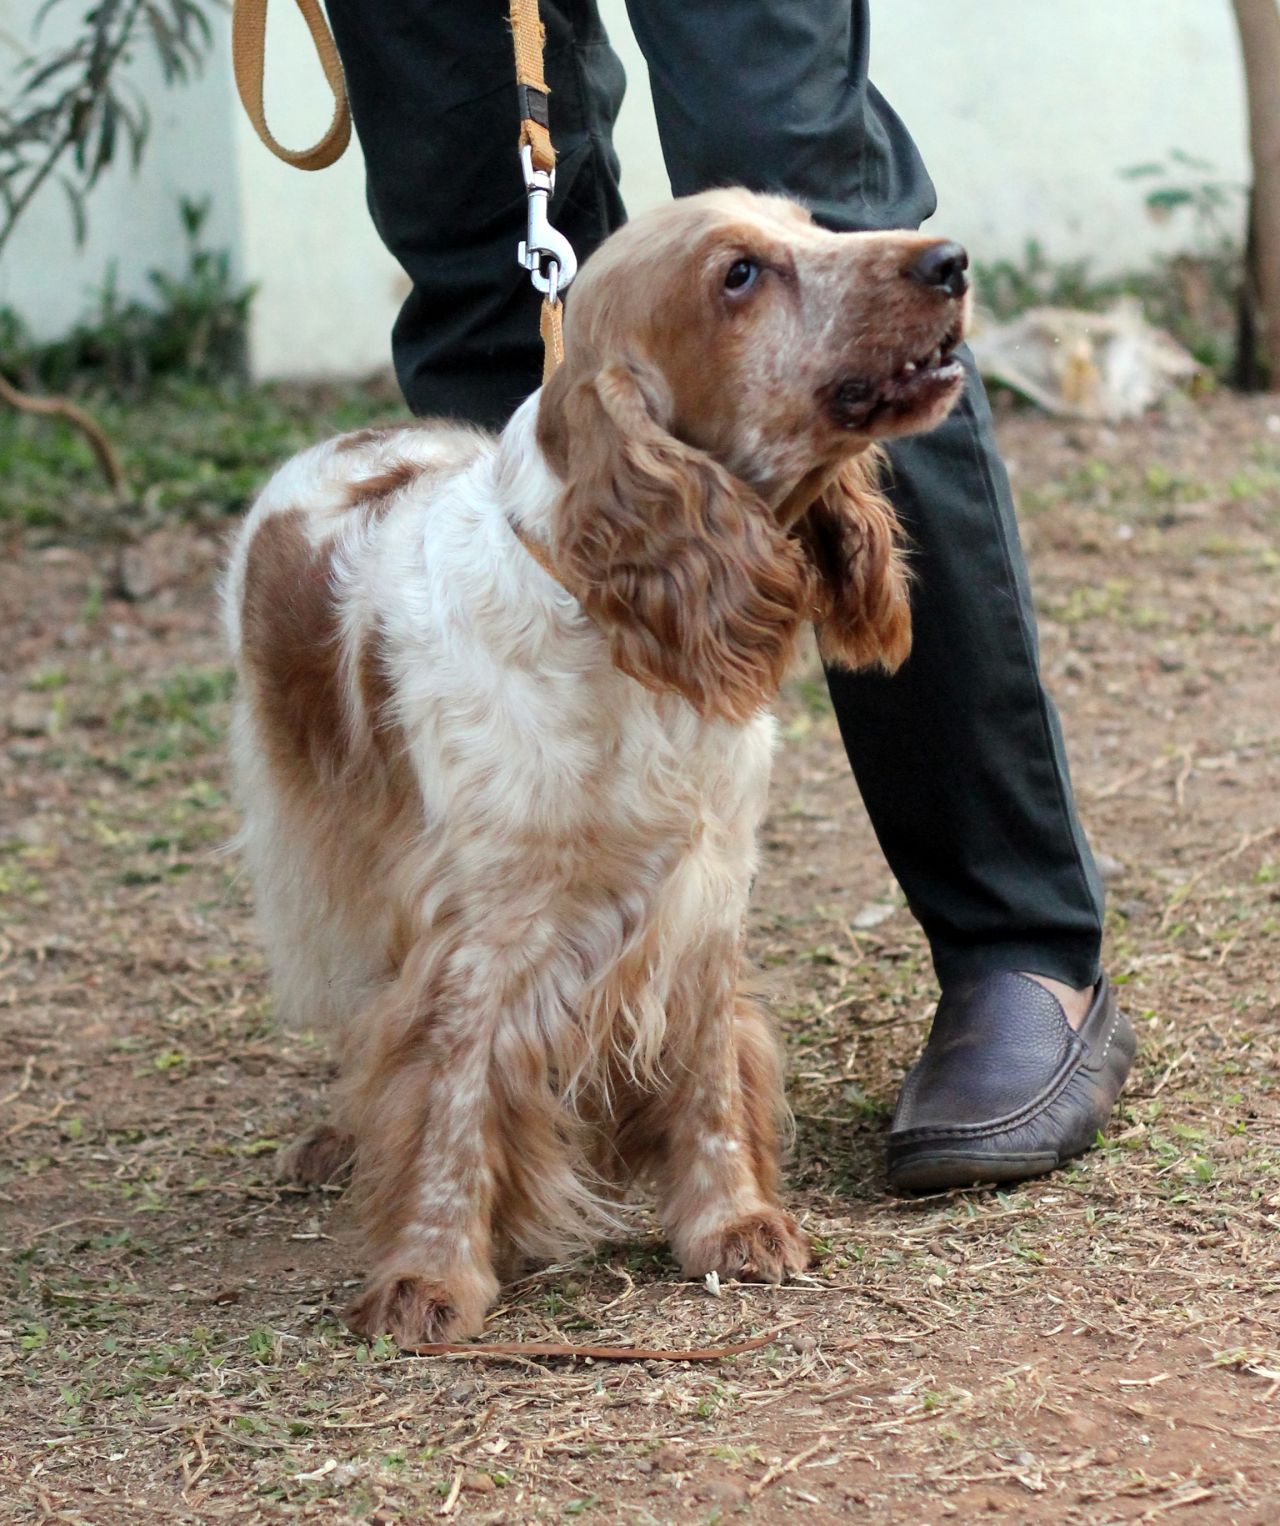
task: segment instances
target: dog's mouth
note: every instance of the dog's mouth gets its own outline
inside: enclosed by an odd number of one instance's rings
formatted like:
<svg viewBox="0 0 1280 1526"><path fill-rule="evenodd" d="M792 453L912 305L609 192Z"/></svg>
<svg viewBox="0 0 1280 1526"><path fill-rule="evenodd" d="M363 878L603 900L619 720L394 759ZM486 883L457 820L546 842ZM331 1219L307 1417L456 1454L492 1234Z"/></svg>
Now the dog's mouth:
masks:
<svg viewBox="0 0 1280 1526"><path fill-rule="evenodd" d="M964 370L955 352L963 336L963 323L959 323L928 351L908 361L887 377L876 379L859 376L846 376L831 390L828 407L834 422L842 429L863 433L901 430L917 418L934 412L944 402L953 401L963 382Z"/></svg>

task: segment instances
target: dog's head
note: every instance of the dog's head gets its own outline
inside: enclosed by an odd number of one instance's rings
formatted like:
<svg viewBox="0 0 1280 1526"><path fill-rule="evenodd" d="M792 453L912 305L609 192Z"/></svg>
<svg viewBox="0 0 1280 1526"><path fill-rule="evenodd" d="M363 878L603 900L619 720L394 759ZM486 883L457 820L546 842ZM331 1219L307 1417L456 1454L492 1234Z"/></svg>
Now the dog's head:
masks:
<svg viewBox="0 0 1280 1526"><path fill-rule="evenodd" d="M554 557L589 613L608 632L617 666L651 687L676 690L704 715L743 720L773 696L805 618L816 619L825 657L848 666L899 666L911 646L907 581L893 512L877 489L874 441L932 427L947 414L964 385L954 354L966 317L964 254L957 246L909 233L835 234L822 230L793 202L732 189L682 199L621 229L587 261L567 307L564 363L544 388L539 407L538 442L565 485L553 527Z"/></svg>

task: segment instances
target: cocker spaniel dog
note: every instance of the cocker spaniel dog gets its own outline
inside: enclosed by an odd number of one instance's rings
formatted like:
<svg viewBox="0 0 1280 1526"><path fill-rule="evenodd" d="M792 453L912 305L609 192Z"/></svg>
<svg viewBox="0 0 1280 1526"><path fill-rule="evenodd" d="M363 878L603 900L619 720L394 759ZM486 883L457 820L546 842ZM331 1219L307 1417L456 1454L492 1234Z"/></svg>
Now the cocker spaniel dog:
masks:
<svg viewBox="0 0 1280 1526"><path fill-rule="evenodd" d="M242 527L225 584L225 619L240 678L232 743L247 853L282 1018L333 1031L340 1074L335 1118L303 1139L286 1161L294 1181L327 1180L352 1160L369 1277L346 1317L352 1330L413 1345L477 1333L506 1269L523 1257L557 1256L613 1227L626 1189L646 1186L684 1274L779 1280L806 1267L808 1240L778 1200L781 1065L768 1017L741 987L743 924L775 738L769 707L808 621L828 662L897 668L911 645L908 585L892 509L877 490L873 441L937 424L963 388L964 251L916 233L831 234L790 201L726 189L680 200L619 230L588 260L568 305L564 364L497 437L439 421L350 434L302 453L276 474Z"/></svg>

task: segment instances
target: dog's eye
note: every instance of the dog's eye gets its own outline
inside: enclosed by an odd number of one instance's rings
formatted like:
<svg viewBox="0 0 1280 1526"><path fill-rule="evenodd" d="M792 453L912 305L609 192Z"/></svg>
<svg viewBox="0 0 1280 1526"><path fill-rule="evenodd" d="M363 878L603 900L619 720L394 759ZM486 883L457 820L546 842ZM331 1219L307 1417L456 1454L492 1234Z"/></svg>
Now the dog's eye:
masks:
<svg viewBox="0 0 1280 1526"><path fill-rule="evenodd" d="M736 293L740 293L750 288L759 276L759 266L752 260L740 257L729 266L724 279L724 290Z"/></svg>

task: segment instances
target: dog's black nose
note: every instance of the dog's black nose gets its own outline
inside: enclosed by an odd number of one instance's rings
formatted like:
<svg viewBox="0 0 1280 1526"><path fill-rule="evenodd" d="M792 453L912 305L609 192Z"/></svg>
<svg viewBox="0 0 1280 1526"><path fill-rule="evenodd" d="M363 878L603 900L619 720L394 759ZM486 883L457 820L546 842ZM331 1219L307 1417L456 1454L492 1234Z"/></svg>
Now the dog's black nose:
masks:
<svg viewBox="0 0 1280 1526"><path fill-rule="evenodd" d="M968 290L969 282L967 274L968 256L963 246L950 240L930 245L909 267L905 274L924 285L940 288L953 298L960 298Z"/></svg>

